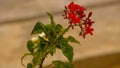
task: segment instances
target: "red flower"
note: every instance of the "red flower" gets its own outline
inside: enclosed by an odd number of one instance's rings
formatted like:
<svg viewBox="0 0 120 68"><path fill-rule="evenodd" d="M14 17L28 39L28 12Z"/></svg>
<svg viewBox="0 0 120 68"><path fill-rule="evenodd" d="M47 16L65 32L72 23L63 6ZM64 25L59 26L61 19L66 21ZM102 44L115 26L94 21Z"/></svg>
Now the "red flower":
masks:
<svg viewBox="0 0 120 68"><path fill-rule="evenodd" d="M77 16L73 13L71 12L69 13L68 14L68 18L71 19L76 17Z"/></svg>
<svg viewBox="0 0 120 68"><path fill-rule="evenodd" d="M80 23L80 17L77 17L76 14L75 14L71 12L68 14L68 17L72 23L77 24L75 23Z"/></svg>
<svg viewBox="0 0 120 68"><path fill-rule="evenodd" d="M82 6L80 7L81 11L87 10Z"/></svg>
<svg viewBox="0 0 120 68"><path fill-rule="evenodd" d="M70 20L75 24L78 23L80 23L80 18L79 17L75 17Z"/></svg>
<svg viewBox="0 0 120 68"><path fill-rule="evenodd" d="M89 26L87 27L86 28L86 32L84 33L92 35L94 34L92 33L94 29Z"/></svg>
<svg viewBox="0 0 120 68"><path fill-rule="evenodd" d="M85 28L85 32L84 32L83 36L85 39L86 34L94 35L93 34L94 29L89 26Z"/></svg>
<svg viewBox="0 0 120 68"><path fill-rule="evenodd" d="M72 2L68 5L68 9L72 12L76 12L74 11L78 12L76 11L82 11L86 10L84 7L77 4L74 4L74 2Z"/></svg>
<svg viewBox="0 0 120 68"><path fill-rule="evenodd" d="M71 11L75 11L75 5L72 1L68 6L69 10Z"/></svg>
<svg viewBox="0 0 120 68"><path fill-rule="evenodd" d="M91 27L94 22L95 21L93 21L89 18L92 16L92 12L89 12L88 16L86 18L86 14L83 12L87 9L82 6L77 4L74 4L74 2L72 2L67 6L65 6L64 15L63 15L65 19L68 19L70 24L71 24L72 30L74 27L75 26L80 26L81 31L80 32L79 34L85 38L86 35L88 34L92 35L93 34L92 31L93 33L93 28L91 28Z"/></svg>
<svg viewBox="0 0 120 68"><path fill-rule="evenodd" d="M80 23L81 19L86 16L84 13L85 8L84 7L77 4L74 4L74 2L72 2L67 6L69 7L65 6L65 9L67 10L64 10L65 14L64 16L65 18L70 20L71 22L71 23L75 24Z"/></svg>

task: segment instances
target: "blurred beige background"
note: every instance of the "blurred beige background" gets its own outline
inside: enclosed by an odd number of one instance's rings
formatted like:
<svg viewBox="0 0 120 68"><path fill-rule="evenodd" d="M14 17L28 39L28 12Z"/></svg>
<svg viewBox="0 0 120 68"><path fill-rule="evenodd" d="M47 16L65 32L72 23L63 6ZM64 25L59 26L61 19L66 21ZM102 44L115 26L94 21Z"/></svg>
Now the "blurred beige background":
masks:
<svg viewBox="0 0 120 68"><path fill-rule="evenodd" d="M68 32L65 36L66 36L69 34L74 36L81 42L81 46L80 46L77 44L72 44L74 48L75 55L74 56L74 62L75 68L120 68L120 0L0 0L0 68L23 68L20 63L20 59L23 54L27 52L26 45L26 41L31 38L30 33L31 32L33 27L37 21L41 21L46 24L49 23L49 19L47 15L46 16L46 12L48 12L52 13L57 23L63 24L64 27L67 27L67 21L63 19L62 14L63 13L62 10L64 10L64 5L66 5L70 3L68 2L74 1L74 2L85 6L87 9L86 13L88 13L90 11L94 12L93 13L92 19L95 20L94 28L95 29L94 34L93 36L87 36L86 39L82 39L84 38L78 36L78 33L79 29L77 28ZM59 59L66 60L59 50L58 50L55 56L46 59L45 64L46 65L50 64L51 61L57 59ZM24 61L28 61L27 59Z"/></svg>

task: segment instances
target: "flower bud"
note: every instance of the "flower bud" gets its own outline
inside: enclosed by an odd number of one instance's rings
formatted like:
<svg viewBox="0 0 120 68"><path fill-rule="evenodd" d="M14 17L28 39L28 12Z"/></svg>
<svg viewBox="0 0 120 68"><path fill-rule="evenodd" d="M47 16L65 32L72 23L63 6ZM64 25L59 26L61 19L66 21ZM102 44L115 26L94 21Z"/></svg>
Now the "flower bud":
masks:
<svg viewBox="0 0 120 68"><path fill-rule="evenodd" d="M49 41L49 39L45 37L42 38L46 41Z"/></svg>
<svg viewBox="0 0 120 68"><path fill-rule="evenodd" d="M32 39L32 42L37 43L39 42L39 39L37 35L36 37L32 37L31 41Z"/></svg>
<svg viewBox="0 0 120 68"><path fill-rule="evenodd" d="M38 35L41 37L47 36L46 35L43 31L42 33Z"/></svg>
<svg viewBox="0 0 120 68"><path fill-rule="evenodd" d="M91 17L92 16L92 12L89 12L88 17Z"/></svg>

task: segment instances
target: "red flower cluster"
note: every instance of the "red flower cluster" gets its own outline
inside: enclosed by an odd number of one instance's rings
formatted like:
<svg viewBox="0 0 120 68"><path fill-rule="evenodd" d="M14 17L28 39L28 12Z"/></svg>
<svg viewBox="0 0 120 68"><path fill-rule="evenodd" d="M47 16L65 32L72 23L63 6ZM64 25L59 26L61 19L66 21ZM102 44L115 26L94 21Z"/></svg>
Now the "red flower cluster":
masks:
<svg viewBox="0 0 120 68"><path fill-rule="evenodd" d="M92 12L89 12L88 16L86 18L86 14L84 12L86 9L84 7L77 4L74 4L74 2L72 2L67 6L65 6L64 14L65 13L64 15L63 15L65 19L68 19L70 24L73 29L75 25L76 26L80 26L81 30L79 34L79 35L84 37L85 39L86 34L92 34L90 35L94 34L91 32L93 32L93 28L91 28L91 26L94 22L95 21L91 21L90 17L92 16Z"/></svg>

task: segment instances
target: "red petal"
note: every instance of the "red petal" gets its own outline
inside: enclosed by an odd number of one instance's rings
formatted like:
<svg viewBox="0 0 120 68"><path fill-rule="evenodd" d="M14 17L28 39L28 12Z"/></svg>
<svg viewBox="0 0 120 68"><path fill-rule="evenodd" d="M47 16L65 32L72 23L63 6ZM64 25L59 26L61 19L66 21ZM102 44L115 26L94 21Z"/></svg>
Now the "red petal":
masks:
<svg viewBox="0 0 120 68"><path fill-rule="evenodd" d="M74 2L71 2L68 6L69 9L72 10L74 6Z"/></svg>
<svg viewBox="0 0 120 68"><path fill-rule="evenodd" d="M69 17L71 19L76 17L77 16L73 13L71 11L68 15L68 19Z"/></svg>
<svg viewBox="0 0 120 68"><path fill-rule="evenodd" d="M80 8L81 12L82 11L86 10L82 5Z"/></svg>

